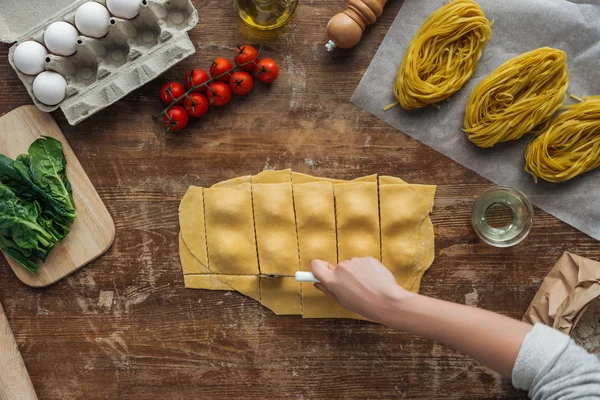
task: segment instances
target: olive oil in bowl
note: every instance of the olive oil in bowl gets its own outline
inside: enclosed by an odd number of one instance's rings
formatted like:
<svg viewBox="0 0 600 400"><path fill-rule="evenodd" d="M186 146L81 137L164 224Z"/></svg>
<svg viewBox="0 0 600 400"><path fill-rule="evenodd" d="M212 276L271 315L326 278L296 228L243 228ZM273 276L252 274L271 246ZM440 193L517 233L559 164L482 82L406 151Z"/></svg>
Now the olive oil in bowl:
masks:
<svg viewBox="0 0 600 400"><path fill-rule="evenodd" d="M503 186L499 186L486 190L476 201L472 213L472 225L478 236L485 242L496 247L509 247L518 244L528 236L533 224L533 207L525 194L514 188Z"/></svg>
<svg viewBox="0 0 600 400"><path fill-rule="evenodd" d="M278 28L285 24L292 16L297 6L298 0L234 0L234 4L242 20L246 23L254 28L262 30L270 30Z"/></svg>

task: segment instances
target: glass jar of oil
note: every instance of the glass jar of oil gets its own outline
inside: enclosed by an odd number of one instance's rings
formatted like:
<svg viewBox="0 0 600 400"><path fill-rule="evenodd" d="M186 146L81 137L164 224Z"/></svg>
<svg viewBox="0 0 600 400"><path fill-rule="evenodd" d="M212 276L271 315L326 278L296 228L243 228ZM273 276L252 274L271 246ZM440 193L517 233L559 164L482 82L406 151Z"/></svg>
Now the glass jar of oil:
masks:
<svg viewBox="0 0 600 400"><path fill-rule="evenodd" d="M298 0L234 0L234 4L242 20L252 27L261 30L270 30L278 28L286 23L292 16L297 6Z"/></svg>

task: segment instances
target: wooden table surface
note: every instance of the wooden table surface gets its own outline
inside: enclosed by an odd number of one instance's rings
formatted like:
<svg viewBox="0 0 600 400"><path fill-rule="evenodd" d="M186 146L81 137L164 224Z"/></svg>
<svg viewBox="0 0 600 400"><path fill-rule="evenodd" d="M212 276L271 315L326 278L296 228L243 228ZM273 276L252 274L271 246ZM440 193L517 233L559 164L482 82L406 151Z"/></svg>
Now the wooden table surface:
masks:
<svg viewBox="0 0 600 400"><path fill-rule="evenodd" d="M533 232L523 244L511 249L494 249L480 242L470 226L470 213L475 197L491 183L349 103L352 94L403 1L391 1L377 24L368 30L361 44L353 50L327 53L324 48L326 21L346 6L346 0L303 0L290 23L276 32L260 33L243 25L228 2L217 0L196 0L201 22L190 33L198 52L128 97L72 128L59 111L53 114L115 220L117 231L115 243L104 256L48 289L32 289L19 283L3 258L0 262L0 297L40 399L246 398L251 399L300 398L437 398L502 399L526 397L490 370L463 355L426 340L369 323L340 320L303 320L297 316L278 317L252 300L236 293L185 290L177 250L177 204L189 185L208 185L239 175L254 174L268 168L288 168L315 175L347 179L374 173L397 175L410 182L439 185L433 217L436 237L436 260L423 281L422 293L446 300L478 306L520 319L542 280L564 250L600 260L600 245L588 236L537 209ZM263 44L265 53L281 63L281 76L270 89L259 83L248 98L236 98L222 110L213 110L182 133L167 133L150 117L162 109L157 92L164 81L181 79L190 67L207 68L212 57L231 56L235 43ZM0 115L31 101L7 60L8 45L0 45Z"/></svg>

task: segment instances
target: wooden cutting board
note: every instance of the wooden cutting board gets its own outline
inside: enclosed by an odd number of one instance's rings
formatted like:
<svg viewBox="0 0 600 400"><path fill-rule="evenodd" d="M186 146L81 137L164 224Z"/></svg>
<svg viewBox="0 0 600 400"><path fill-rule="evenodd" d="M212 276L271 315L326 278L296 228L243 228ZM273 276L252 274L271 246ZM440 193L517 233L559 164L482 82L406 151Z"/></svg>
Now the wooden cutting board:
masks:
<svg viewBox="0 0 600 400"><path fill-rule="evenodd" d="M27 152L30 144L39 137L45 135L61 141L67 162L67 175L72 185L77 218L71 226L69 235L62 241L57 243L43 263L39 262L40 268L35 275L31 273L9 257L5 256L16 275L24 283L33 287L45 287L63 278L103 254L112 244L115 234L115 227L112 218L52 116L39 110L32 105L17 108L0 118L0 153L12 158Z"/></svg>
<svg viewBox="0 0 600 400"><path fill-rule="evenodd" d="M0 304L0 400L22 399L23 400L37 400L36 394L14 337L12 333L3 309Z"/></svg>

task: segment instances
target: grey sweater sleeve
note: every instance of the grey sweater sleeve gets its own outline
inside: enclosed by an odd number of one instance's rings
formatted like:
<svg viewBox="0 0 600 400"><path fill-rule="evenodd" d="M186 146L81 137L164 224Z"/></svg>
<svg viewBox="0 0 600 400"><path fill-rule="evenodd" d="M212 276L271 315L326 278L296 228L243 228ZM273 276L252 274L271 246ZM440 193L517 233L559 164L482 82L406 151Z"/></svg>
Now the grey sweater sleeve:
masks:
<svg viewBox="0 0 600 400"><path fill-rule="evenodd" d="M542 324L536 324L526 337L519 352L512 374L512 382L515 387L529 392L529 397L534 400L547 400L600 399L600 359L579 346L568 336Z"/></svg>

